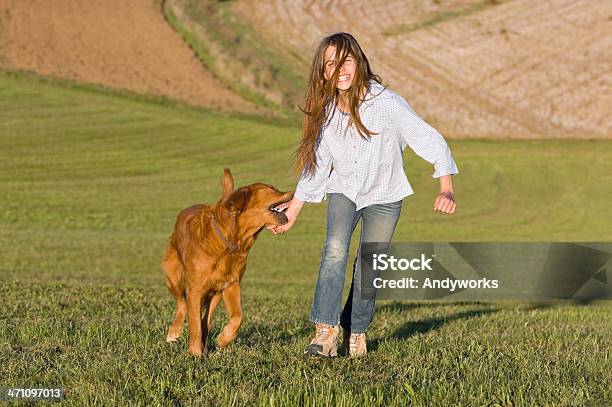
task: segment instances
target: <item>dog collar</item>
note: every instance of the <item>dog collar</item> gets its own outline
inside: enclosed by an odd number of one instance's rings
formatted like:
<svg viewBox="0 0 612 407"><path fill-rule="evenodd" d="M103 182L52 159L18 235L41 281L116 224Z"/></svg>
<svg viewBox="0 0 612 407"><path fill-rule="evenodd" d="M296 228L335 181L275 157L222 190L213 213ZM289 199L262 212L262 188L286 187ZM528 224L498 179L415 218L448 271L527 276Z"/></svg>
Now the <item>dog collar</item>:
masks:
<svg viewBox="0 0 612 407"><path fill-rule="evenodd" d="M238 251L239 247L239 245L228 240L223 234L215 218L213 213L210 213L210 217L213 228L218 237L224 242L230 252L234 252Z"/></svg>

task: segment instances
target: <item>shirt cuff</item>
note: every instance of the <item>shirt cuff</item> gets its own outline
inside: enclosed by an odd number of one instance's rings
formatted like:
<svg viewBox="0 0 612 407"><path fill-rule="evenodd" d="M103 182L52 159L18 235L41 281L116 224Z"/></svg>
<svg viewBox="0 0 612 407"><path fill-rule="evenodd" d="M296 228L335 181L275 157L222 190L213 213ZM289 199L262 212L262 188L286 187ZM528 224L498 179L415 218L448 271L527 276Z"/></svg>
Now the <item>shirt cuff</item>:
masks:
<svg viewBox="0 0 612 407"><path fill-rule="evenodd" d="M450 151L448 151L443 158L439 160L434 163L435 173L431 176L434 178L439 178L446 175L454 175L459 173L458 169L454 160L450 154Z"/></svg>
<svg viewBox="0 0 612 407"><path fill-rule="evenodd" d="M295 191L294 196L301 201L306 202L315 203L319 203L323 201L325 197L325 193L322 191L307 191L298 184Z"/></svg>

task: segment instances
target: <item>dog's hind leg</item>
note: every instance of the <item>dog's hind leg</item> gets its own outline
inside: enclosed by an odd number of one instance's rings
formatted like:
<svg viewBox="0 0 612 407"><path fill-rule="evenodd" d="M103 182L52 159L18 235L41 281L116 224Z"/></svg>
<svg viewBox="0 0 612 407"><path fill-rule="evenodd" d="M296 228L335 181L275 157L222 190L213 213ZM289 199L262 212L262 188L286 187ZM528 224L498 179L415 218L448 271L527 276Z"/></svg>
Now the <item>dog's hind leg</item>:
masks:
<svg viewBox="0 0 612 407"><path fill-rule="evenodd" d="M239 283L235 283L225 289L222 294L226 310L229 316L229 321L225 326L217 341L218 346L222 348L226 346L234 340L242 323L243 316L241 306L241 291Z"/></svg>
<svg viewBox="0 0 612 407"><path fill-rule="evenodd" d="M174 297L176 301L176 312L175 317L168 330L166 342L175 342L181 334L187 311L187 306L185 296L185 289L183 279L183 267L178 257L176 250L170 245L166 251L162 264L166 277L166 284L170 292Z"/></svg>

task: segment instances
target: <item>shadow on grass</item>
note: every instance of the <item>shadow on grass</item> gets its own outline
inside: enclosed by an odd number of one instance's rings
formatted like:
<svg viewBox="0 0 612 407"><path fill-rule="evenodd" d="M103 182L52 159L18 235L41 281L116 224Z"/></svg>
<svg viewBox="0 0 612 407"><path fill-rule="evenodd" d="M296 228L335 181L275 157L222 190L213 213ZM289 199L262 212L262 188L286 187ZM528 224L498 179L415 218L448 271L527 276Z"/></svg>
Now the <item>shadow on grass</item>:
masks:
<svg viewBox="0 0 612 407"><path fill-rule="evenodd" d="M486 309L478 309L465 311L439 317L435 317L424 319L417 321L409 321L402 326L395 330L392 334L380 339L375 339L368 341L367 345L369 351L375 351L383 341L390 339L394 339L399 340L409 338L413 336L430 332L440 328L446 324L460 320L465 320L479 317L501 311L497 308L488 308ZM395 311L405 311L416 308L434 306L439 306L439 304L400 304L394 303L388 307L381 307L381 310L389 309Z"/></svg>
<svg viewBox="0 0 612 407"><path fill-rule="evenodd" d="M313 324L307 321L289 329L284 323L270 324L257 324L241 328L239 335L240 346L248 347L259 347L263 341L286 345L290 345L306 337L310 338L314 331ZM388 339L403 339L437 329L447 323L459 320L478 317L496 312L500 310L496 308L483 308L417 321L409 321L391 334L379 339L368 341L368 350L376 350L381 342ZM419 308L435 308L448 306L448 303L401 303L395 302L378 308L376 312L385 312L400 313ZM483 303L465 303L465 305L477 306L490 305ZM212 336L213 342L218 332L214 332ZM209 340L209 351L214 349Z"/></svg>
<svg viewBox="0 0 612 407"><path fill-rule="evenodd" d="M477 302L473 303L454 303L454 305L473 305L488 306L491 308L476 309L465 311L439 317L435 317L424 319L417 321L409 321L399 328L395 330L392 334L380 339L374 339L367 342L368 350L375 351L381 343L388 339L404 339L421 334L427 333L440 328L448 323L460 320L465 320L493 314L505 308L499 308L491 307L492 304L484 302ZM411 303L407 304L399 303L392 303L379 308L378 311L403 312L418 308L448 306L448 303ZM538 303L530 303L520 309L525 312L550 308L555 306L555 302L540 302ZM582 302L573 302L574 305L589 305Z"/></svg>
<svg viewBox="0 0 612 407"><path fill-rule="evenodd" d="M400 340L427 333L438 329L449 323L462 320L467 320L494 314L505 309L503 306L497 307L490 303L482 302L467 302L465 303L453 303L453 305L477 306L484 307L413 321L408 321L392 333L381 338L369 340L367 344L369 351L375 351L382 342L391 339ZM238 341L242 347L251 348L256 348L265 342L271 342L282 345L290 345L306 337L310 338L314 331L313 325L305 319L301 324L289 326L285 323L265 324L256 324L244 327L239 332ZM442 307L448 307L450 303L438 302L408 303L394 302L377 308L377 313L389 312L394 313L404 313L411 310L422 308L432 308L432 314L436 313L434 309ZM520 309L524 312L546 309L556 306L555 302L527 303ZM223 326L223 322L215 323L208 342L208 350L214 352L216 348L215 341ZM578 306L589 304L582 302L572 302Z"/></svg>

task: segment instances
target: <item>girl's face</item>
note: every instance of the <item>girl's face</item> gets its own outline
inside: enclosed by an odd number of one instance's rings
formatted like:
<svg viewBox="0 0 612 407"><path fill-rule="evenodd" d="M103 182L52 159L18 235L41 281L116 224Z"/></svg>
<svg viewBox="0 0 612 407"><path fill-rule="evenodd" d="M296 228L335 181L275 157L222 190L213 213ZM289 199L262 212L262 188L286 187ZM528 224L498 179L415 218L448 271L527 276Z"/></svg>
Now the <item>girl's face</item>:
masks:
<svg viewBox="0 0 612 407"><path fill-rule="evenodd" d="M356 64L354 56L350 54L348 54L343 65L340 67L338 80L336 86L338 89L344 91L349 89L353 81L356 69ZM326 49L324 55L324 76L326 80L330 79L336 67L334 58L336 51L336 47L330 44Z"/></svg>

